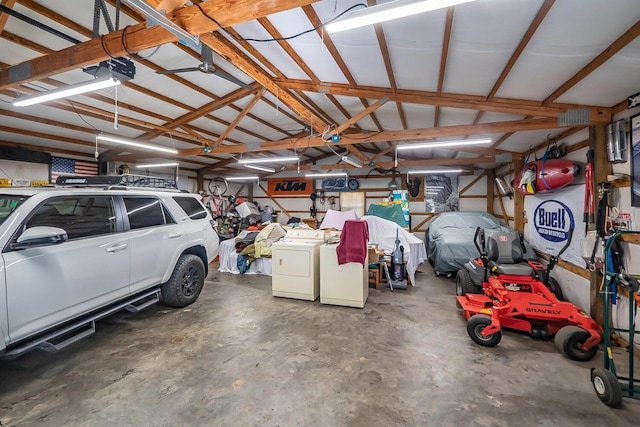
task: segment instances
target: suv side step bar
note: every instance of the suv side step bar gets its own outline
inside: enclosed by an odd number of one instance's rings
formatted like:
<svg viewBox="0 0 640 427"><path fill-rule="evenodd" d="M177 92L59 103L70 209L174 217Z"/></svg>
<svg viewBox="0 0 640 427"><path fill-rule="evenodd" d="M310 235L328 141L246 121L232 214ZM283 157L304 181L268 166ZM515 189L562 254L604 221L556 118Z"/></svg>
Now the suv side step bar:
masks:
<svg viewBox="0 0 640 427"><path fill-rule="evenodd" d="M160 301L160 289L154 289L154 290L141 294L98 312L89 317L52 332L46 335L13 348L7 350L2 357L6 359L14 359L32 350L39 349L51 352L56 352L78 341L95 333L95 322L114 313L124 309L130 312L136 313ZM63 338L62 341L55 342L56 338Z"/></svg>

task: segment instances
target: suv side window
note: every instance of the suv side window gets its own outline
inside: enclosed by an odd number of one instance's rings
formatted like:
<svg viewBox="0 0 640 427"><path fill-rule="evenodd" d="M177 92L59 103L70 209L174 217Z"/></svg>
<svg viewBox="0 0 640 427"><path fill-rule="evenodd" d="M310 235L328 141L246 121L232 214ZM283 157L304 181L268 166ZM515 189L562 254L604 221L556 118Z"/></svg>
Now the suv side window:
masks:
<svg viewBox="0 0 640 427"><path fill-rule="evenodd" d="M116 218L113 199L109 196L69 196L54 199L39 207L35 213L26 224L26 228L38 226L50 226L64 229L67 233L69 239L74 239L102 235L116 232Z"/></svg>
<svg viewBox="0 0 640 427"><path fill-rule="evenodd" d="M130 197L124 196L123 199L129 219L130 230L176 223L167 211L160 200L154 197Z"/></svg>
<svg viewBox="0 0 640 427"><path fill-rule="evenodd" d="M206 210L202 204L192 197L183 197L172 197L191 219L201 219L206 218L207 214Z"/></svg>

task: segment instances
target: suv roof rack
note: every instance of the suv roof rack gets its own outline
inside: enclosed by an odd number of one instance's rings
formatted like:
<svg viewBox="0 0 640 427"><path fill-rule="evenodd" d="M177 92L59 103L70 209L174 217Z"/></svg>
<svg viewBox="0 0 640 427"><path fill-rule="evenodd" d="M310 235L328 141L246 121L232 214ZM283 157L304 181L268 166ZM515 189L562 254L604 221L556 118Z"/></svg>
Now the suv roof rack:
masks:
<svg viewBox="0 0 640 427"><path fill-rule="evenodd" d="M71 175L57 176L56 183L57 186L77 187L102 187L106 189L135 189L142 188L166 191L187 192L178 189L176 181L173 179L143 175L127 174L121 175L109 175L87 176Z"/></svg>

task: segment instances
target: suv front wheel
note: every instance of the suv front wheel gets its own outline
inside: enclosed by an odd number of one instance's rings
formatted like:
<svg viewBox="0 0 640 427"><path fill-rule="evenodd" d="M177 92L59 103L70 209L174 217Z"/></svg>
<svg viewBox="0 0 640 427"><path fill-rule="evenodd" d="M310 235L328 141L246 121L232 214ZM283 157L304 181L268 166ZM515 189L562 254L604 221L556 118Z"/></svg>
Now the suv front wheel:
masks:
<svg viewBox="0 0 640 427"><path fill-rule="evenodd" d="M169 280L162 285L162 300L165 305L178 308L185 307L196 301L203 288L205 277L205 270L203 262L198 256L191 254L183 254L180 257Z"/></svg>

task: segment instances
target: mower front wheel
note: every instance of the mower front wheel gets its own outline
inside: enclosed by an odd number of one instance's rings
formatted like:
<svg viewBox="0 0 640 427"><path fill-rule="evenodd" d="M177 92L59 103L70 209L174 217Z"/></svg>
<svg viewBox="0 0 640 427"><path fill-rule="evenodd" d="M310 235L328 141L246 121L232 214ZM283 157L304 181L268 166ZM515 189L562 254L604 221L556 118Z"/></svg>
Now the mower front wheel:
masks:
<svg viewBox="0 0 640 427"><path fill-rule="evenodd" d="M601 368L597 368L592 371L591 378L595 392L602 402L611 407L619 407L622 403L622 390L617 378L613 373L608 370L605 370Z"/></svg>
<svg viewBox="0 0 640 427"><path fill-rule="evenodd" d="M576 361L587 361L592 359L597 352L597 345L588 350L583 350L582 345L589 339L590 335L587 331L577 326L571 326L565 326L558 331L554 339L555 345L559 352L560 352L570 359Z"/></svg>
<svg viewBox="0 0 640 427"><path fill-rule="evenodd" d="M474 284L467 270L461 268L456 275L456 296L463 296L467 294L482 294L482 288Z"/></svg>
<svg viewBox="0 0 640 427"><path fill-rule="evenodd" d="M499 331L487 336L483 336L482 331L493 322L490 316L482 314L477 314L468 319L467 325L467 332L471 339L477 344L486 347L495 347L501 340L501 332Z"/></svg>

